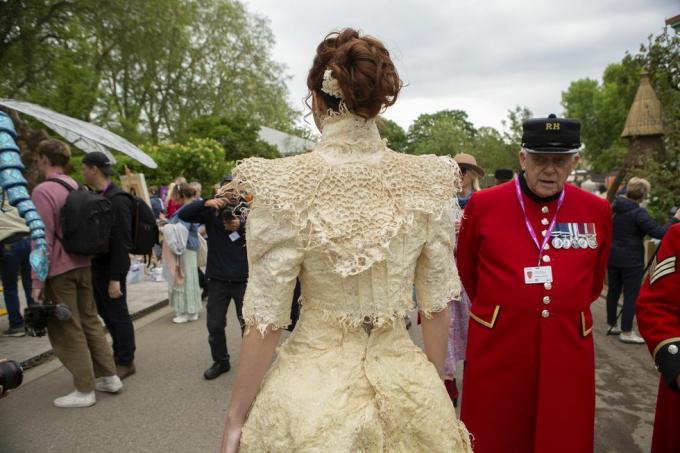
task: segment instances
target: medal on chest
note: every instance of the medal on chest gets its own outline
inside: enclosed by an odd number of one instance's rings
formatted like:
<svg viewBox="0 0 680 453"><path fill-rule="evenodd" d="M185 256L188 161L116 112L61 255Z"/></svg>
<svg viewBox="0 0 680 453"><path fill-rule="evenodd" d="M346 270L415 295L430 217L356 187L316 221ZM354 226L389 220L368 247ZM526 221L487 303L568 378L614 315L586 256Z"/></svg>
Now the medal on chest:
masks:
<svg viewBox="0 0 680 453"><path fill-rule="evenodd" d="M594 223L558 223L553 231L552 236L551 245L556 249L597 249L598 244L596 227Z"/></svg>

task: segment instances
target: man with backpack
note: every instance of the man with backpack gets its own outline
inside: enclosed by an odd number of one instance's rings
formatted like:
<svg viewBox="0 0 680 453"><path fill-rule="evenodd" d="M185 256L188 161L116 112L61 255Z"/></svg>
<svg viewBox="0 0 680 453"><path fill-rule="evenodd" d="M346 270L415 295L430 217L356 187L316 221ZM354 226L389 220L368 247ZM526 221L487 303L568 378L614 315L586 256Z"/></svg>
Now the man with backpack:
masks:
<svg viewBox="0 0 680 453"><path fill-rule="evenodd" d="M100 152L87 153L82 162L82 171L86 183L104 197L110 201L113 214L113 221L108 251L95 256L92 261L92 282L96 304L100 315L104 321L113 339L113 350L119 378L123 379L135 373L134 356L136 347L134 330L126 299L126 277L130 267L129 255L134 247L132 232L134 219L135 199L113 183L111 179L116 173L108 156Z"/></svg>
<svg viewBox="0 0 680 453"><path fill-rule="evenodd" d="M118 377L110 346L106 340L105 333L99 320L93 299L90 268L91 260L89 256L72 253L66 250L71 236L66 234L71 226L63 216L69 197L72 201L84 193L74 180L63 173L70 159L70 151L67 145L57 140L50 139L39 143L37 164L39 172L46 180L33 190L32 199L45 224L45 232L50 263L48 277L44 284L33 275L32 296L37 303L58 303L67 305L72 311L72 318L62 321L50 316L48 323L48 336L55 354L73 376L75 391L53 401L56 407L88 407L96 403L95 390L116 393L124 386ZM104 208L101 212L104 219L107 214Z"/></svg>

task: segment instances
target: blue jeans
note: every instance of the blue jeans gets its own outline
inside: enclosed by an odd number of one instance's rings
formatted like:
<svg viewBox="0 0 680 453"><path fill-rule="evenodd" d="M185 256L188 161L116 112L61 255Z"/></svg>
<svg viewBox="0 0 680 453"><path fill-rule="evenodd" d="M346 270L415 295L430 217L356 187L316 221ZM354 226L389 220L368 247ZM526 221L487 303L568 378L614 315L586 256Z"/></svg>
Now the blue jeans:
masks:
<svg viewBox="0 0 680 453"><path fill-rule="evenodd" d="M18 278L20 273L27 302L30 306L34 303L31 297L32 284L31 275L31 268L29 258L31 250L30 238L27 237L8 244L3 243L2 246L1 276L4 290L4 299L9 315L9 320L10 328L14 328L23 327L23 318L21 314L20 303L18 295Z"/></svg>

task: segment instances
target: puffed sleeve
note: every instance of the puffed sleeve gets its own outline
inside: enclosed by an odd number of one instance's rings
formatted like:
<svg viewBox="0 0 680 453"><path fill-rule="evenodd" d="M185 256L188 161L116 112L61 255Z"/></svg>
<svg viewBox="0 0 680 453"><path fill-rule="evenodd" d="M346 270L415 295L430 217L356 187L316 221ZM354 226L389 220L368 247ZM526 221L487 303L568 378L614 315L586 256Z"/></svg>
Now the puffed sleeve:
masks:
<svg viewBox="0 0 680 453"><path fill-rule="evenodd" d="M294 289L304 255L304 251L299 235L299 230L279 216L275 217L268 208L254 208L249 213L246 229L246 237L249 271L249 278L244 300L243 315L247 326L254 326L263 334L269 325L275 329L284 328L291 323L290 314Z"/></svg>
<svg viewBox="0 0 680 453"><path fill-rule="evenodd" d="M432 313L446 309L452 299L459 297L460 291L460 282L454 258L455 230L455 222L460 210L455 199L446 205L440 216L431 215L428 221L427 238L417 262L415 277L416 295L419 309L428 319Z"/></svg>

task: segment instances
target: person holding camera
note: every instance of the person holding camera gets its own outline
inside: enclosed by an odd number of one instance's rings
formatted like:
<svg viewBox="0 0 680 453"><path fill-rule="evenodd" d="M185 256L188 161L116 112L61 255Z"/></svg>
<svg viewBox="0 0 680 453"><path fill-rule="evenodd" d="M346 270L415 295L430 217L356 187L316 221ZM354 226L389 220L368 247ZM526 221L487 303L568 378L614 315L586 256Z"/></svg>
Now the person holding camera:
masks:
<svg viewBox="0 0 680 453"><path fill-rule="evenodd" d="M106 339L104 330L98 317L92 290L91 257L66 252L62 242L61 213L70 191L64 186L69 185L73 190L78 188L77 182L64 174L64 169L68 164L71 156L69 146L57 140L50 139L39 143L37 164L40 175L47 180L33 190L32 199L45 225L45 232L50 262L48 277L43 285L34 273L32 297L38 303L45 301L67 305L73 314L68 320L60 320L53 316L48 319L47 334L55 354L73 376L75 390L68 395L53 400L56 407L86 407L94 405L96 401L94 390L116 393L124 387L117 375L112 350Z"/></svg>
<svg viewBox="0 0 680 453"><path fill-rule="evenodd" d="M204 224L208 235L208 252L206 272L208 290L207 319L208 338L214 364L204 372L205 379L213 379L230 370L230 363L225 333L227 312L230 302L234 299L238 319L243 334L244 325L242 307L248 276L248 266L245 236L245 221L242 219L240 209L245 203L235 193L230 196L206 201L198 200L184 207L179 214L180 219L187 222ZM227 176L222 184L232 180Z"/></svg>

